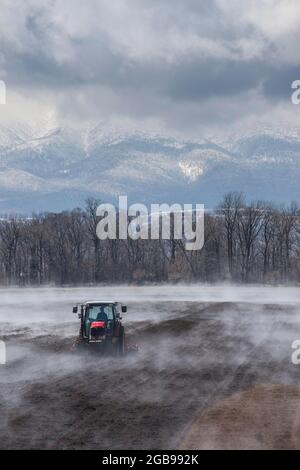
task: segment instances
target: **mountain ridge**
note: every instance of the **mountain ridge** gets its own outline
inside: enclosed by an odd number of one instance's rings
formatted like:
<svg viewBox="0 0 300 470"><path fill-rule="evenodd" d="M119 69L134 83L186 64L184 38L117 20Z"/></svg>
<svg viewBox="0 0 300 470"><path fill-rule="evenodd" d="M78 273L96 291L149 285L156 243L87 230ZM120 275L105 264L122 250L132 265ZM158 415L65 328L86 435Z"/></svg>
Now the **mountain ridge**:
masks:
<svg viewBox="0 0 300 470"><path fill-rule="evenodd" d="M149 204L158 202L201 203L211 207L217 204L224 193L231 190L242 191L251 199L265 199L285 203L300 199L300 130L288 128L271 129L263 128L243 134L239 133L227 139L213 138L194 140L183 140L169 136L132 130L107 129L101 124L83 128L40 126L39 130L19 125L14 128L0 127L0 212L58 211L84 205L86 197L95 197L106 202L115 202L119 194L127 194L130 201Z"/></svg>

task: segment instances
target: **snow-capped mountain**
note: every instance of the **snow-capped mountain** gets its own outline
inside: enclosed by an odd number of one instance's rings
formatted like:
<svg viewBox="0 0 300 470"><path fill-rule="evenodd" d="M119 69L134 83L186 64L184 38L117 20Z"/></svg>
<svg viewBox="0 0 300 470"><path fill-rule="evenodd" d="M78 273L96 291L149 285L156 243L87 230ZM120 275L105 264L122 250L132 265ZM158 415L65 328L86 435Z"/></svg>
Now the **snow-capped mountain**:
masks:
<svg viewBox="0 0 300 470"><path fill-rule="evenodd" d="M251 199L265 199L284 203L300 199L300 129L280 129L261 128L245 134L238 133L223 141L217 138L195 141L186 141L154 134L106 128L103 124L93 125L83 129L53 126L41 123L34 127L19 125L12 128L0 127L0 212L56 211L83 205L86 198L92 196L107 202L115 201L118 195L127 194L131 202L153 203L158 202L183 202L203 203L211 209L226 192L231 190L242 191Z"/></svg>

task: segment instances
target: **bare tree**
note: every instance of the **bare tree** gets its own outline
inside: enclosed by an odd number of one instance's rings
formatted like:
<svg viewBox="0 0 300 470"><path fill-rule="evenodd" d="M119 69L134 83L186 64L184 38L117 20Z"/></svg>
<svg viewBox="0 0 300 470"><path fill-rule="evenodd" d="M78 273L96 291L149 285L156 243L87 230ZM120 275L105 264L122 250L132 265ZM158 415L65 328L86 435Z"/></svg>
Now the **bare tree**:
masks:
<svg viewBox="0 0 300 470"><path fill-rule="evenodd" d="M101 279L100 270L101 255L100 254L100 241L97 235L97 226L98 222L97 215L97 209L101 202L101 201L93 198L89 198L86 202L86 221L87 231L88 237L91 242L93 246L94 251L93 274L94 282L98 283Z"/></svg>
<svg viewBox="0 0 300 470"><path fill-rule="evenodd" d="M18 272L19 262L17 258L17 250L20 238L20 227L23 221L19 221L13 217L6 220L1 221L0 226L0 230L1 246L0 244L1 256L4 264L5 270L5 274L7 283L10 284L18 279L19 279L20 272Z"/></svg>
<svg viewBox="0 0 300 470"><path fill-rule="evenodd" d="M242 193L234 192L230 192L224 196L224 198L217 209L217 212L221 214L224 218L224 226L227 245L228 268L231 279L235 278L234 277L234 258L235 252L234 248L235 244L235 237L238 224L238 216L240 211L244 204L244 199Z"/></svg>
<svg viewBox="0 0 300 470"><path fill-rule="evenodd" d="M251 256L255 256L254 244L259 234L262 227L261 223L264 211L264 204L259 201L248 206L245 206L238 211L237 222L237 231L239 243L239 247L241 252L241 261L242 273L241 278L243 282L248 282L251 268Z"/></svg>

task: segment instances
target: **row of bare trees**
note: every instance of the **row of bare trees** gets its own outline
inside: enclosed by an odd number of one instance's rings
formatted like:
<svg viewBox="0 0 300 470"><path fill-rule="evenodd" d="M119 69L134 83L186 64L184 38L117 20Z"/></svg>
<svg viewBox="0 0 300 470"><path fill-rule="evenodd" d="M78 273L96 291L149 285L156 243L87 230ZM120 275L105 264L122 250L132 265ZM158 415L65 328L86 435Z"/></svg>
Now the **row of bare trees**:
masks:
<svg viewBox="0 0 300 470"><path fill-rule="evenodd" d="M277 207L262 201L246 203L243 194L231 192L225 196L214 212L205 215L205 240L203 249L198 251L186 251L184 242L180 240L110 240L100 241L96 234L97 220L96 211L99 201L89 199L85 208L55 214L51 213L36 215L30 218L18 217L5 217L0 220L0 285L40 285L47 284L66 285L108 282L144 282L193 281L214 282L218 281L280 283L300 283L300 212L295 202L288 207Z"/></svg>
<svg viewBox="0 0 300 470"><path fill-rule="evenodd" d="M222 216L222 223L226 241L226 254L229 278L246 282L258 280L265 281L298 282L299 278L300 232L300 212L295 202L288 207L277 208L271 204L261 201L257 201L247 205L242 194L238 193L229 193L224 198L216 212Z"/></svg>

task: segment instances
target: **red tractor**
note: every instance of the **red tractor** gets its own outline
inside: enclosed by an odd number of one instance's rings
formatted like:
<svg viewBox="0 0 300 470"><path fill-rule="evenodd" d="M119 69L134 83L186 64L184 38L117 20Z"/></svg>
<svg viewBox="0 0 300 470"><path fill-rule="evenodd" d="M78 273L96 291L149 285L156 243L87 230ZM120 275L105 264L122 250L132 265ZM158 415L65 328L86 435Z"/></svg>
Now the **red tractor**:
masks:
<svg viewBox="0 0 300 470"><path fill-rule="evenodd" d="M121 322L122 319L121 314L127 312L127 307L113 301L88 301L84 303L76 305L73 309L73 313L77 313L81 322L78 340L76 342L76 346L89 349L93 348L94 351L122 356L126 354L125 336L124 327Z"/></svg>

